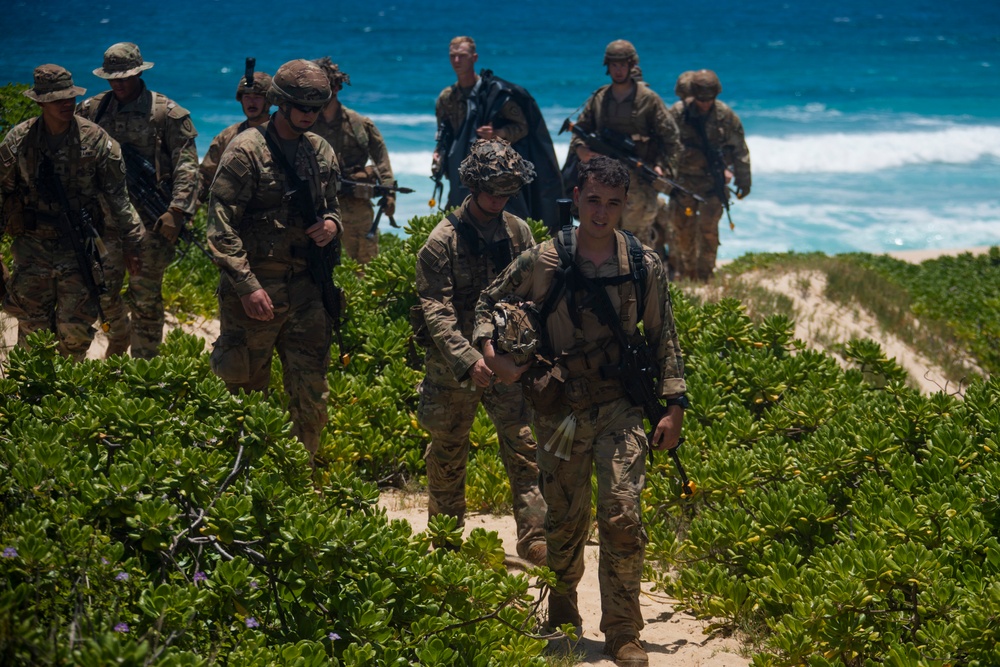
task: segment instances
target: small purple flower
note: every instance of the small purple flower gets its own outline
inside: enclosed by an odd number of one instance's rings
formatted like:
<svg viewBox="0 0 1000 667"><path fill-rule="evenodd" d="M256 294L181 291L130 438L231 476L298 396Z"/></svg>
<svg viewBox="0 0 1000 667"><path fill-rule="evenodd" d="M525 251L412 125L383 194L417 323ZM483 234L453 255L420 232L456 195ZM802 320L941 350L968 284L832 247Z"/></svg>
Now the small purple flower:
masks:
<svg viewBox="0 0 1000 667"><path fill-rule="evenodd" d="M254 617L250 616L245 619L245 623L247 628L255 628L259 627L259 623Z"/></svg>
<svg viewBox="0 0 1000 667"><path fill-rule="evenodd" d="M334 632L330 632L329 634L328 632L328 637L331 641L335 641L341 639L340 635Z"/></svg>
<svg viewBox="0 0 1000 667"><path fill-rule="evenodd" d="M121 582L128 581L130 575L126 572L122 571L115 576L115 580Z"/></svg>
<svg viewBox="0 0 1000 667"><path fill-rule="evenodd" d="M193 580L195 584L202 582L207 581L208 577L205 573L201 571L197 571L194 575Z"/></svg>
<svg viewBox="0 0 1000 667"><path fill-rule="evenodd" d="M5 547L2 554L3 558L11 559L16 558L18 554L17 550L13 547Z"/></svg>
<svg viewBox="0 0 1000 667"><path fill-rule="evenodd" d="M108 565L109 563L109 562L106 558L102 557L101 559L101 563L104 565Z"/></svg>
<svg viewBox="0 0 1000 667"><path fill-rule="evenodd" d="M257 582L255 580L251 580L249 586L250 584L250 588L254 590L258 590L259 586Z"/></svg>
<svg viewBox="0 0 1000 667"><path fill-rule="evenodd" d="M127 623L121 622L114 626L114 631L121 633L128 633L130 629Z"/></svg>

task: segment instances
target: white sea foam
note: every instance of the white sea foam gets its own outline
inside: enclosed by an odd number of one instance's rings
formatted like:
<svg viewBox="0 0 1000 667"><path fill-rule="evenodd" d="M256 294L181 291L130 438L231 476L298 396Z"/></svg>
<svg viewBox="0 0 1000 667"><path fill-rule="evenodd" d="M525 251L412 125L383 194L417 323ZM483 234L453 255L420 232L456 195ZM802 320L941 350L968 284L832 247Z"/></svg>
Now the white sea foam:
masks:
<svg viewBox="0 0 1000 667"><path fill-rule="evenodd" d="M947 129L932 131L808 134L790 135L781 138L756 136L747 137L754 173L868 173L911 165L936 163L955 164L968 164L984 158L1000 158L1000 126L952 126Z"/></svg>
<svg viewBox="0 0 1000 667"><path fill-rule="evenodd" d="M414 127L426 125L430 127L433 135L433 129L436 125L436 118L434 114L379 114L375 113L368 116L378 125L391 125L407 127Z"/></svg>

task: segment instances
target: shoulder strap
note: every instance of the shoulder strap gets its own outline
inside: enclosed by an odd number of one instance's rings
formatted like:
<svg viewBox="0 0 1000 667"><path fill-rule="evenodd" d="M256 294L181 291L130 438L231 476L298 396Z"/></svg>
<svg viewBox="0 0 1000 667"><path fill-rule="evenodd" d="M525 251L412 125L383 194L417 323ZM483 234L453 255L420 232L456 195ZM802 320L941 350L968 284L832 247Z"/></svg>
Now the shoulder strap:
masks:
<svg viewBox="0 0 1000 667"><path fill-rule="evenodd" d="M94 123L99 124L102 117L106 113L112 99L115 96L109 91L102 94L102 97L94 115L92 119Z"/></svg>

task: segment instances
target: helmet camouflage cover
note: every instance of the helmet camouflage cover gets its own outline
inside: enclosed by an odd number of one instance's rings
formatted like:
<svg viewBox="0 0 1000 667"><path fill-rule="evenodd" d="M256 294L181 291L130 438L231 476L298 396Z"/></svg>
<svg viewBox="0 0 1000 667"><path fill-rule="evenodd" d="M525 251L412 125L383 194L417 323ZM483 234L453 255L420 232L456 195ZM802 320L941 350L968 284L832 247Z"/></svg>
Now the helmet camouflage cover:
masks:
<svg viewBox="0 0 1000 667"><path fill-rule="evenodd" d="M715 98L720 94L722 89L720 80L714 71L703 69L692 73L689 86L690 95L697 99L706 101Z"/></svg>
<svg viewBox="0 0 1000 667"><path fill-rule="evenodd" d="M313 107L323 107L331 98L332 92L328 78L322 68L310 60L298 59L287 62L279 68L273 77L268 92L268 99L271 103L279 105L288 102Z"/></svg>
<svg viewBox="0 0 1000 667"><path fill-rule="evenodd" d="M638 63L638 57L637 52L633 44L626 40L620 39L613 41L607 45L603 64L607 66L610 62L633 61Z"/></svg>
<svg viewBox="0 0 1000 667"><path fill-rule="evenodd" d="M535 176L533 164L525 159L503 138L478 139L472 146L469 153L461 163L458 170L462 184L474 192L485 192L494 196L513 196L525 185L532 182Z"/></svg>
<svg viewBox="0 0 1000 667"><path fill-rule="evenodd" d="M493 313L494 333L493 342L499 353L510 354L518 365L534 360L541 347L540 330L536 309L531 301L522 301L518 296L508 296L496 304Z"/></svg>
<svg viewBox="0 0 1000 667"><path fill-rule="evenodd" d="M253 75L253 82L251 86L247 86L245 77L241 77L237 88L236 95L237 101L241 101L245 94L265 96L266 97L271 85L272 77L267 73L256 71Z"/></svg>

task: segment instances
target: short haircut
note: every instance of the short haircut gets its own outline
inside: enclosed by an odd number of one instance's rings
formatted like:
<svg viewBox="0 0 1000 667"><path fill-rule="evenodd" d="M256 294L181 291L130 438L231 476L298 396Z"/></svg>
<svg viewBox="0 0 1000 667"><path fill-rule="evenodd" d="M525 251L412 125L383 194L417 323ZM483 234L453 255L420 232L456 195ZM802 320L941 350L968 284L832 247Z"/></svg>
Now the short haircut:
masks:
<svg viewBox="0 0 1000 667"><path fill-rule="evenodd" d="M624 187L627 194L630 184L630 175L628 170L619 160L602 155L596 155L588 163L579 163L577 186L582 191L588 179L603 185L614 188Z"/></svg>
<svg viewBox="0 0 1000 667"><path fill-rule="evenodd" d="M449 45L450 49L458 46L461 44L466 43L470 45L471 51L472 53L476 53L476 44L472 37L466 36L455 36L451 41Z"/></svg>

